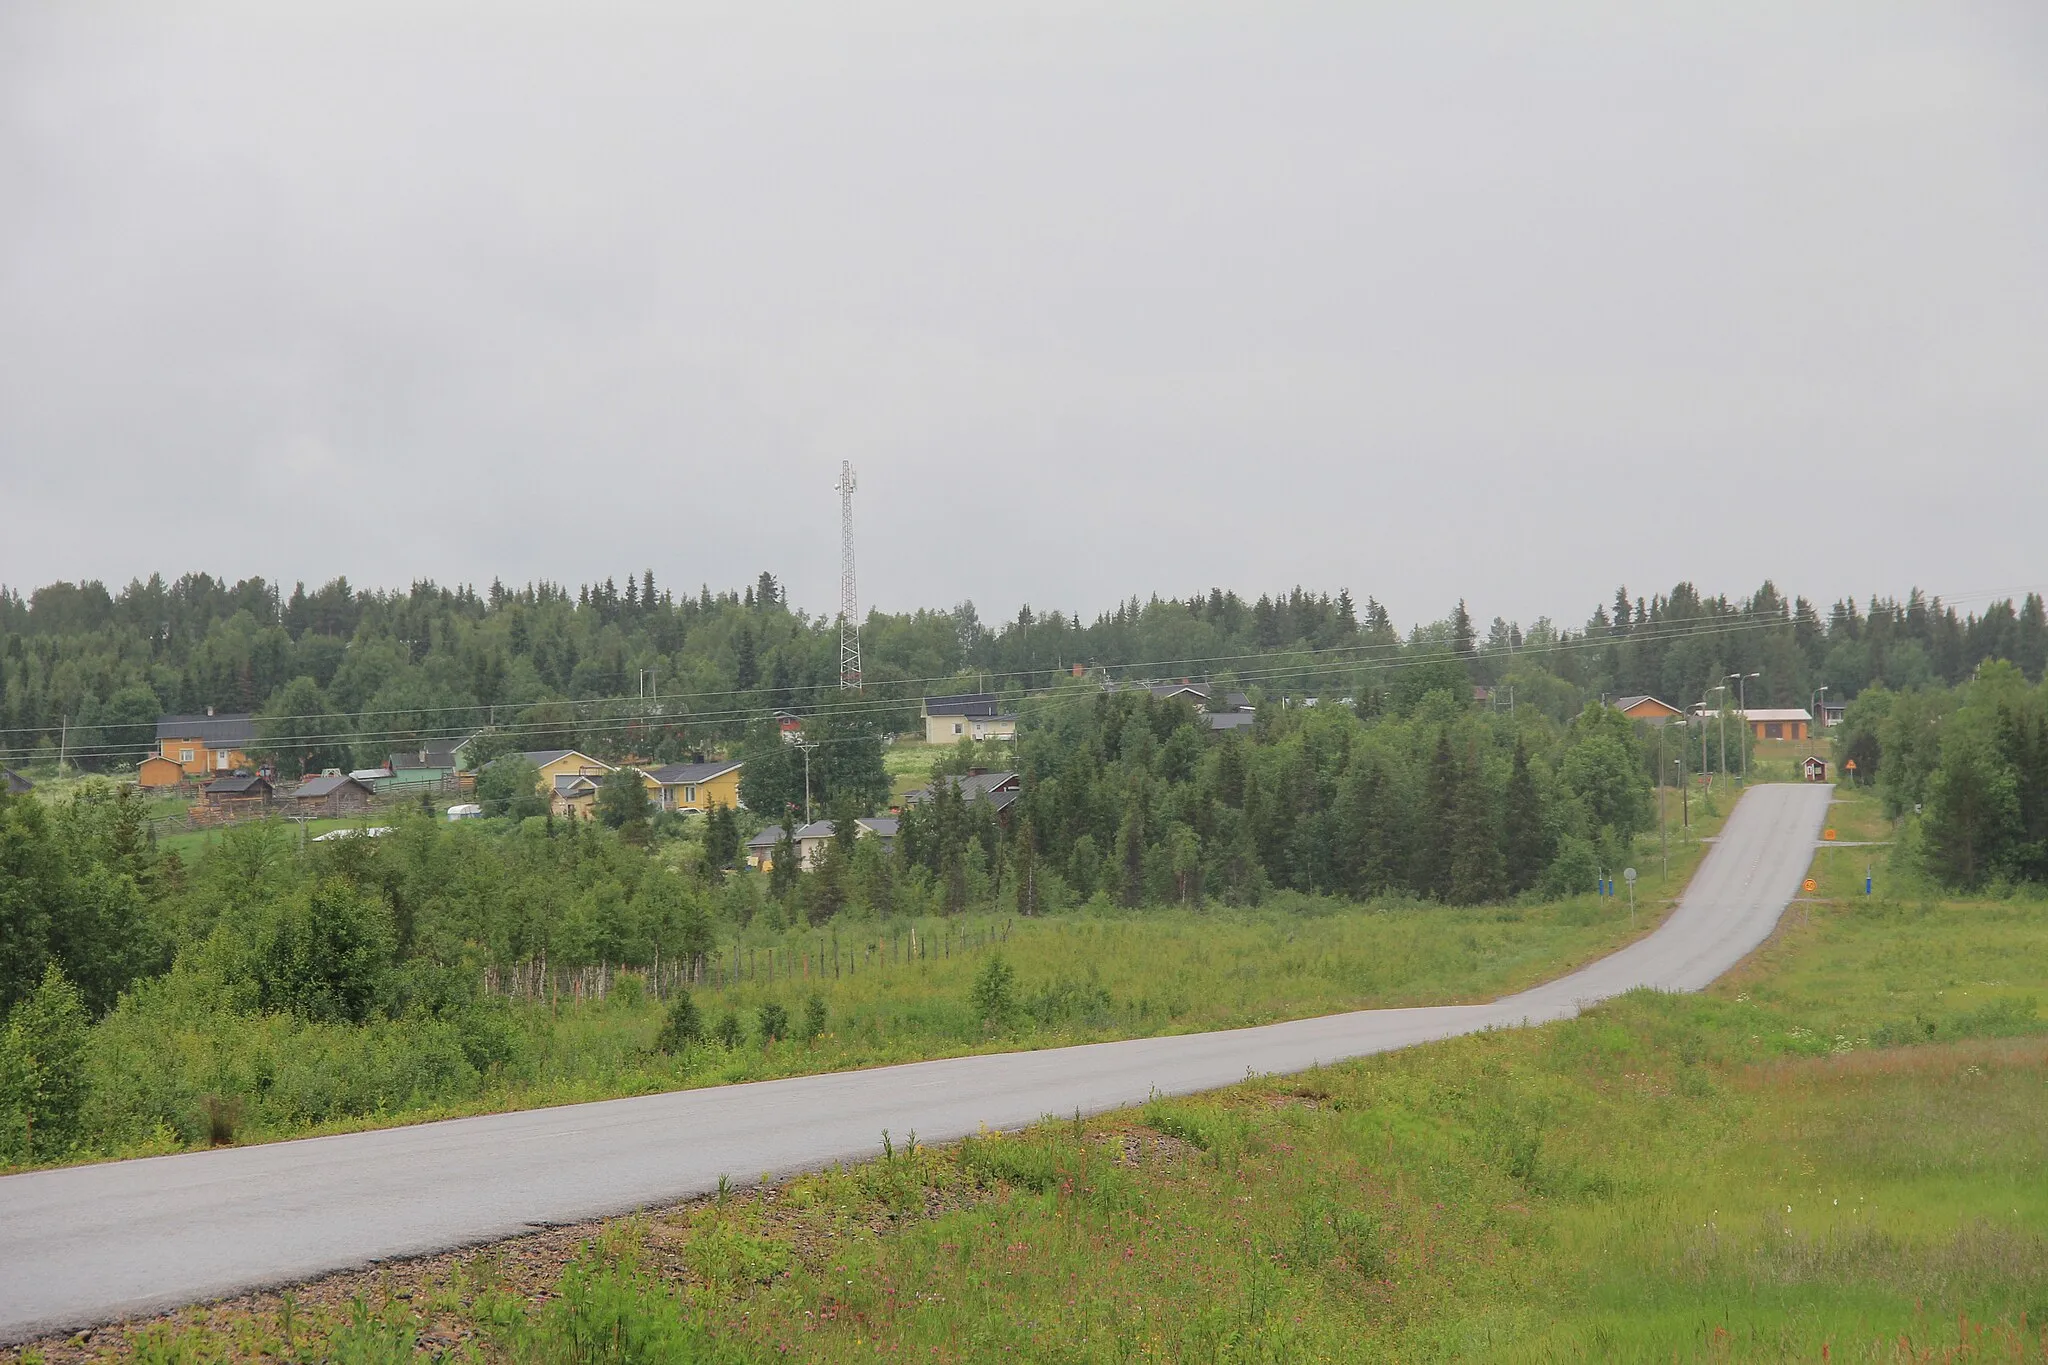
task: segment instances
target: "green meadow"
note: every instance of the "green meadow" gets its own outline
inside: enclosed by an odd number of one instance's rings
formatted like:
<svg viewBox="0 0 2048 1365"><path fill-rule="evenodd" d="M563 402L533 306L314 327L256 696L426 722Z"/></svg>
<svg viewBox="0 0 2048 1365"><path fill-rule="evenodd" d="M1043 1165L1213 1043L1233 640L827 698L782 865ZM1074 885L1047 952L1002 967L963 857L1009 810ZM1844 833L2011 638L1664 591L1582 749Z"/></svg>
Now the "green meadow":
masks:
<svg viewBox="0 0 2048 1365"><path fill-rule="evenodd" d="M1849 849L1817 854L1821 885L1750 962L1700 996L1635 993L1561 1025L1480 1035L1079 1122L1050 1117L1031 1130L930 1150L894 1137L873 1162L614 1222L540 1253L517 1243L358 1277L341 1291L193 1309L145 1329L47 1348L55 1355L132 1352L137 1360L470 1358L492 1360L1576 1361L1581 1360L2030 1361L2048 1359L2048 1040L2035 1003L2048 982L2042 902L1937 900L1880 860L1875 896L1829 870ZM1836 828L1868 833L1872 812L1850 796ZM1327 944L1304 963L1342 957ZM1468 921L1439 938L1485 931Z"/></svg>

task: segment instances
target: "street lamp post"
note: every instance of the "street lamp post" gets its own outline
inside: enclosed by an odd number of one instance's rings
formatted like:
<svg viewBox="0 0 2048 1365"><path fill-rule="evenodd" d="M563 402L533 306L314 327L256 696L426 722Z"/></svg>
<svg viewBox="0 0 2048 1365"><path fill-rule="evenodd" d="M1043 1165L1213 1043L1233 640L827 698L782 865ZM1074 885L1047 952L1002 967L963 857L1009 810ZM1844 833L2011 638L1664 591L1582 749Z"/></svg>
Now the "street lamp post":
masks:
<svg viewBox="0 0 2048 1365"><path fill-rule="evenodd" d="M1826 728L1824 717L1824 697L1826 692L1830 690L1828 685L1821 685L1815 689L1812 700L1813 704L1812 713L1815 725L1822 729ZM1817 741L1819 736L1815 733L1812 737Z"/></svg>
<svg viewBox="0 0 2048 1365"><path fill-rule="evenodd" d="M1716 776L1722 783L1724 790L1726 769L1725 756L1726 727L1725 723L1726 713L1725 698L1726 684L1715 685L1712 690L1722 694L1717 710L1718 714L1718 739L1719 759ZM1703 767L1704 765L1704 731L1703 733Z"/></svg>
<svg viewBox="0 0 2048 1365"><path fill-rule="evenodd" d="M1730 679L1736 680L1738 685L1738 710L1742 716L1745 729L1749 726L1746 704L1746 681L1761 676L1759 671L1745 674L1740 672L1728 675ZM1749 737L1746 735L1741 752L1741 778L1746 788L1747 776L1747 754Z"/></svg>

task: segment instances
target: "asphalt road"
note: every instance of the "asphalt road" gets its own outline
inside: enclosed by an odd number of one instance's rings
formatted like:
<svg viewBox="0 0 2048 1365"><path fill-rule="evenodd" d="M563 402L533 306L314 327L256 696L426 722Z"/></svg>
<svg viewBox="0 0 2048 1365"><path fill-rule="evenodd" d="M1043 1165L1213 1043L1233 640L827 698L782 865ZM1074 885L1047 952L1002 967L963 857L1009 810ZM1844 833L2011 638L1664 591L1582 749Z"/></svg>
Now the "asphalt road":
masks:
<svg viewBox="0 0 2048 1365"><path fill-rule="evenodd" d="M1252 1073L1284 1073L1483 1029L1553 1020L1640 985L1685 992L1706 986L1764 940L1802 883L1832 790L1818 785L1756 786L1742 798L1674 913L1655 933L1566 977L1490 1004L1365 1011L1238 1030L954 1059L456 1120L377 1131L0 1177L0 1344L320 1276L389 1258L419 1255L711 1192L722 1174L737 1183L878 1155L881 1131L942 1143L987 1127L1012 1129L1051 1114L1093 1113L1230 1084Z"/></svg>

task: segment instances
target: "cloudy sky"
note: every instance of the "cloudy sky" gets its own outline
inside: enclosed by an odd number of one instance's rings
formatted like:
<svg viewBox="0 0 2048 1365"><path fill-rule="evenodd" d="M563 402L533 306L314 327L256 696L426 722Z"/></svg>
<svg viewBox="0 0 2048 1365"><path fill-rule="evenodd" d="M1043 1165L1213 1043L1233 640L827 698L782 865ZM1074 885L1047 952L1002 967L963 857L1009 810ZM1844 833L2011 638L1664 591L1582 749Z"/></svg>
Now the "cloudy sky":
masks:
<svg viewBox="0 0 2048 1365"><path fill-rule="evenodd" d="M836 604L838 461L856 462L863 603L1096 610L1131 592L1350 586L1414 621L1468 597L1478 615L1582 617L1616 586L1745 592L1766 577L1817 597L1921 587L1961 596L2048 582L2048 6L2016 4L1421 5L619 6L15 3L0 6L0 582L210 571L363 583L599 578L651 566L664 583L730 585L770 568L813 610Z"/></svg>

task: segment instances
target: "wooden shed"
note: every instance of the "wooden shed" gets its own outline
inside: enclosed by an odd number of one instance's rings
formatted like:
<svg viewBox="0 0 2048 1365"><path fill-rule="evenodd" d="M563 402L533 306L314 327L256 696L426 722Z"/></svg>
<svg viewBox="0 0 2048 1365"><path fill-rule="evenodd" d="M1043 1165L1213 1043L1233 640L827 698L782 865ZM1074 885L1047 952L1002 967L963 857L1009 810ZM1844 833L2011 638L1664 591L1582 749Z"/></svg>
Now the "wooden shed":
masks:
<svg viewBox="0 0 2048 1365"><path fill-rule="evenodd" d="M293 815L325 817L349 815L363 812L369 808L373 792L370 787L350 776L338 774L326 774L304 780L291 794L290 801Z"/></svg>
<svg viewBox="0 0 2048 1365"><path fill-rule="evenodd" d="M271 784L262 776L243 773L236 773L216 779L204 788L202 794L208 806L221 810L255 806L266 807L271 803L273 792Z"/></svg>

